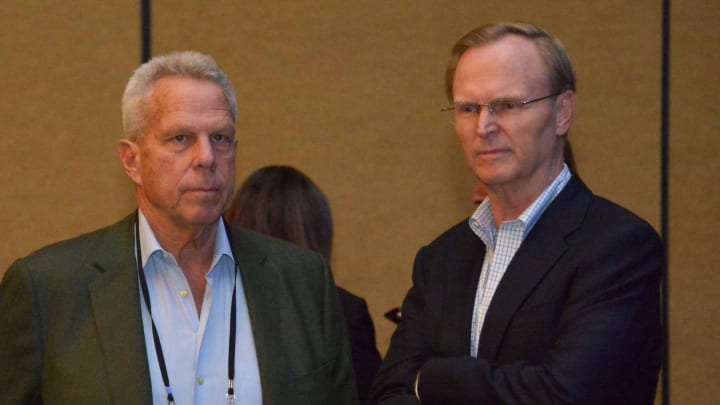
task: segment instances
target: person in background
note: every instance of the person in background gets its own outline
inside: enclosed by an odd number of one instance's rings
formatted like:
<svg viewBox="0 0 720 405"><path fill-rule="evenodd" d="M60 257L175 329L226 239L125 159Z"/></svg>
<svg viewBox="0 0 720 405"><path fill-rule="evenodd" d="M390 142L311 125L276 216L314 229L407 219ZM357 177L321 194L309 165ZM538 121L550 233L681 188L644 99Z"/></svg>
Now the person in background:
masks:
<svg viewBox="0 0 720 405"><path fill-rule="evenodd" d="M261 168L253 173L242 183L225 215L226 219L232 224L289 241L302 247L319 253L330 263L333 235L333 224L330 206L326 197L317 185L306 175L293 167L274 165ZM372 379L380 365L381 357L376 347L374 326L364 299L354 295L341 287L336 287L343 310L350 338L352 356L360 402L366 401Z"/></svg>
<svg viewBox="0 0 720 405"><path fill-rule="evenodd" d="M230 81L211 57L195 52L178 52L156 57L139 67L129 80L122 101L124 137L119 144L119 156L126 173L134 184L138 210L114 225L42 249L13 263L0 284L0 396L2 404L227 404L357 404L349 344L330 269L319 255L253 232L228 226L221 217L232 197L234 189L237 101Z"/></svg>
<svg viewBox="0 0 720 405"><path fill-rule="evenodd" d="M528 23L501 23L482 26L467 33L454 45L446 73L446 89L451 105L443 110L453 115L455 130L468 163L488 193L471 217L456 224L418 252L414 265L411 287L402 304L402 316L371 390L371 404L464 404L653 404L661 361L660 282L665 266L663 245L655 230L645 221L620 206L593 194L564 161L563 155L575 108L575 76L569 57L558 39Z"/></svg>

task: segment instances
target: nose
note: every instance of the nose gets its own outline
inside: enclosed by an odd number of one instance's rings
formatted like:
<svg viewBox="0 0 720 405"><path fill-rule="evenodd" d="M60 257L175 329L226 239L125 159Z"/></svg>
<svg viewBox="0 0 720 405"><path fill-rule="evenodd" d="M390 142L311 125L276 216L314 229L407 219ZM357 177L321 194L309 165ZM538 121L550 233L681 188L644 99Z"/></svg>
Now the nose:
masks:
<svg viewBox="0 0 720 405"><path fill-rule="evenodd" d="M497 127L494 113L491 112L488 106L484 106L478 113L476 127L476 134L480 136L486 136L490 134Z"/></svg>
<svg viewBox="0 0 720 405"><path fill-rule="evenodd" d="M194 155L195 166L199 168L211 169L212 170L215 168L216 160L215 150L209 137L199 137L197 141L194 146L194 150L195 156Z"/></svg>

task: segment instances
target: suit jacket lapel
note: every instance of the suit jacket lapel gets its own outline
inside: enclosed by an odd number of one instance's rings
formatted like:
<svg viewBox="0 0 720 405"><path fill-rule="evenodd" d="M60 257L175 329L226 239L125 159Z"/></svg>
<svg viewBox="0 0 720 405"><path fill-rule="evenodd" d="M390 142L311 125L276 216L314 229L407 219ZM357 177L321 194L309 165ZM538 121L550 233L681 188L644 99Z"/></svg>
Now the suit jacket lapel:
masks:
<svg viewBox="0 0 720 405"><path fill-rule="evenodd" d="M287 369L280 328L280 306L276 290L278 274L277 270L272 264L267 256L248 246L242 230L233 227L231 232L233 252L241 274L252 330L259 367L264 403L283 403L287 401L285 394Z"/></svg>
<svg viewBox="0 0 720 405"><path fill-rule="evenodd" d="M142 321L136 267L133 252L133 232L134 216L130 216L110 229L94 254L96 258L91 264L99 274L88 286L91 298L91 303L97 327L99 341L104 358L111 396L114 403L150 403L152 396Z"/></svg>
<svg viewBox="0 0 720 405"><path fill-rule="evenodd" d="M478 351L478 358L495 359L502 342L504 334L513 316L538 283L567 249L565 237L580 225L590 199L591 193L578 177L574 175L564 189L549 206L523 242L507 269L495 293L485 318Z"/></svg>

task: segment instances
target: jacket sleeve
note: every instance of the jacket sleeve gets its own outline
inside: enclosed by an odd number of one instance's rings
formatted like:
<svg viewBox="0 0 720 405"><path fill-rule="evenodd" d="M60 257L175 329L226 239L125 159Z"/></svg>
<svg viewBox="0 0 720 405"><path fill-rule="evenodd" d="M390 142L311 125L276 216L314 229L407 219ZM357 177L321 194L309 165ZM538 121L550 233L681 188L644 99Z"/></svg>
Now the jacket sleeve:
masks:
<svg viewBox="0 0 720 405"><path fill-rule="evenodd" d="M42 363L41 327L33 285L33 280L23 261L17 261L9 269L0 284L0 390L3 404L12 405L38 404L42 403L40 386Z"/></svg>

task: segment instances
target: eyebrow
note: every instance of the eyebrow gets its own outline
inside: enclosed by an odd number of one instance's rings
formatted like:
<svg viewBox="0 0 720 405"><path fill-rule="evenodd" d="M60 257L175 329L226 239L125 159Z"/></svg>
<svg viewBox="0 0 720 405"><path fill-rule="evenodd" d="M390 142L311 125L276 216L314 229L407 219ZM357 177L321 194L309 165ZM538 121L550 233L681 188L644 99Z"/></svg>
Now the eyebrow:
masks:
<svg viewBox="0 0 720 405"><path fill-rule="evenodd" d="M521 101L525 100L523 97L519 96L513 96L509 95L511 96L504 96L496 97L491 99L486 102L481 102L462 99L456 100L458 101L453 101L453 103L462 103L481 104L485 104L496 101L505 100Z"/></svg>
<svg viewBox="0 0 720 405"><path fill-rule="evenodd" d="M174 125L164 129L164 132L173 133L197 133L198 126L189 125L183 124L178 125ZM223 132L230 132L235 133L236 129L234 124L231 123L214 129L210 133Z"/></svg>

